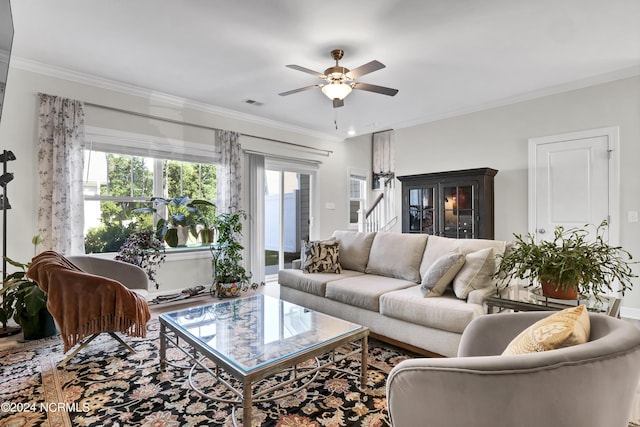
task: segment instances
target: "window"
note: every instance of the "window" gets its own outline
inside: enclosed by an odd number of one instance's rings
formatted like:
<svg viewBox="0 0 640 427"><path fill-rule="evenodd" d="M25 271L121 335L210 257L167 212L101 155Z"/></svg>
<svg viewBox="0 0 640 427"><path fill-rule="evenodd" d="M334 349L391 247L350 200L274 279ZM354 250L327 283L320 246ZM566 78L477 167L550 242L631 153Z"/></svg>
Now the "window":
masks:
<svg viewBox="0 0 640 427"><path fill-rule="evenodd" d="M366 207L368 183L367 174L363 171L357 171L349 170L349 187L348 191L349 199L349 224L351 228L357 228L358 224L358 213L360 209L365 209Z"/></svg>
<svg viewBox="0 0 640 427"><path fill-rule="evenodd" d="M157 214L136 212L137 208L154 207L151 197L172 198L186 196L192 199L204 199L215 203L216 195L216 167L211 156L208 163L201 162L202 158L181 159L175 160L174 157L187 157L168 153L164 155L156 149L152 156L139 154L137 150L115 144L90 144L84 152L85 161L83 178L85 229L85 249L87 253L117 252L130 233L137 229L152 228L160 216L166 219L167 210L161 207ZM203 245L190 232L186 247L199 247Z"/></svg>

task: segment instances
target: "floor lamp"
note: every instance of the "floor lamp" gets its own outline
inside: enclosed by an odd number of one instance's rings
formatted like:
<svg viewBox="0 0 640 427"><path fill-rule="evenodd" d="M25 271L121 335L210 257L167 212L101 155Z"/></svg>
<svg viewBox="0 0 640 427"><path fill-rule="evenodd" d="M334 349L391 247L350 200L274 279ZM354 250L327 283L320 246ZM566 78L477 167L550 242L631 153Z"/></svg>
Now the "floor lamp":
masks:
<svg viewBox="0 0 640 427"><path fill-rule="evenodd" d="M7 163L17 159L12 151L4 150L0 156L0 162L3 166L3 172L0 178L0 186L2 189L2 194L0 194L0 208L3 214L3 231L2 254L2 271L3 287L7 276L6 268L7 266L6 258L7 254L7 210L11 208L7 195L7 184L12 181L14 177L13 173L7 172ZM4 321L0 330L0 336L5 336L12 335L20 331L20 327L7 327L6 321ZM3 309L6 310L4 299L3 301Z"/></svg>

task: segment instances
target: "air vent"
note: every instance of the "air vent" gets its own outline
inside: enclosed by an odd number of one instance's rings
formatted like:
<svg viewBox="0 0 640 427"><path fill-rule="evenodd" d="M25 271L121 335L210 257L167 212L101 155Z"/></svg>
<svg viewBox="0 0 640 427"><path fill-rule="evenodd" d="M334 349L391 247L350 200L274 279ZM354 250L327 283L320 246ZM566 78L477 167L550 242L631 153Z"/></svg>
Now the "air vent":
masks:
<svg viewBox="0 0 640 427"><path fill-rule="evenodd" d="M263 103L252 99L244 99L243 102L251 105L259 107L260 106L264 105Z"/></svg>

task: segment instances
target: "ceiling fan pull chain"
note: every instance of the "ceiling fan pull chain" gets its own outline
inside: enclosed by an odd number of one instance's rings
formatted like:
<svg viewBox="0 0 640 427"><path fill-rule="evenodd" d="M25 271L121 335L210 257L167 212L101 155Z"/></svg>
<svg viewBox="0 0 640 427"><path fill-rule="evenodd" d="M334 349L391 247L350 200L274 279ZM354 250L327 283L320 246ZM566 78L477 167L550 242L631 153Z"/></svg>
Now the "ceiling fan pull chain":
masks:
<svg viewBox="0 0 640 427"><path fill-rule="evenodd" d="M338 130L338 121L337 123L338 115L338 110L334 108L334 121L335 129Z"/></svg>

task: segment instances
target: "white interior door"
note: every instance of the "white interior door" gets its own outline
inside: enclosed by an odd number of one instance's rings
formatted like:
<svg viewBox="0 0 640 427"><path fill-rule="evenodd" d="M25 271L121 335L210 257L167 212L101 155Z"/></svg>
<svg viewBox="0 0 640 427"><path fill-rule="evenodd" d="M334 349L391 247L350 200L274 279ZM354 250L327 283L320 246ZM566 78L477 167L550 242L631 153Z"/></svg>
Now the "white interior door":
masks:
<svg viewBox="0 0 640 427"><path fill-rule="evenodd" d="M529 140L529 231L535 235L537 240L552 238L555 227L561 225L567 228L582 227L586 224L599 225L605 218L610 223L605 238L617 245L619 229L618 128L605 128Z"/></svg>

